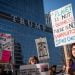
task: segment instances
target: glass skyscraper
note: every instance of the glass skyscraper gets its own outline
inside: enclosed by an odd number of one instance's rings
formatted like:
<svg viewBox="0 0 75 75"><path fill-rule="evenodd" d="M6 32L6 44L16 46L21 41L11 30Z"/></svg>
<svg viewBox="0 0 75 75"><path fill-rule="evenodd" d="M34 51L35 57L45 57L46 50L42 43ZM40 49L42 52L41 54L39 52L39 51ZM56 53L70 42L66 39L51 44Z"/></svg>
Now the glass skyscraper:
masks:
<svg viewBox="0 0 75 75"><path fill-rule="evenodd" d="M12 34L12 35L16 42L20 43L21 45L22 54L23 58L23 62L26 63L27 63L29 57L32 56L36 55L37 57L37 51L36 47L35 40L36 39L40 37L46 37L47 39L48 46L50 58L49 60L50 64L57 64L61 63L62 59L60 48L55 48L53 40L53 36L52 33L49 28L47 28L45 24L44 13L43 4L43 0L0 0L0 32L3 33L1 32L5 33L9 33Z"/></svg>

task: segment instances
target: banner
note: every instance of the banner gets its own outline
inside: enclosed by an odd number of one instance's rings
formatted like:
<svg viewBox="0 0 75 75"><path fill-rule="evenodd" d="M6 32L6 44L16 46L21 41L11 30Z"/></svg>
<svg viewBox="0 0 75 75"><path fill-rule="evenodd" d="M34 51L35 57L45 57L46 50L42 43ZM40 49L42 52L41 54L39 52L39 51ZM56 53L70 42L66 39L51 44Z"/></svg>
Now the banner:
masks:
<svg viewBox="0 0 75 75"><path fill-rule="evenodd" d="M20 66L20 75L48 75L48 65L49 67L48 63L42 63L40 64L28 65L24 65Z"/></svg>
<svg viewBox="0 0 75 75"><path fill-rule="evenodd" d="M37 49L38 55L39 60L45 60L49 59L49 55L47 42L46 38L37 38L39 39L35 39Z"/></svg>
<svg viewBox="0 0 75 75"><path fill-rule="evenodd" d="M68 44L73 43L75 42L75 29L74 18L72 8L72 6L73 5L69 4L65 6L56 10L51 12L50 15L51 13L51 17L52 23L53 31L55 46L57 46L55 47L60 46Z"/></svg>
<svg viewBox="0 0 75 75"><path fill-rule="evenodd" d="M10 62L11 56L12 46L13 48L12 38L11 34L1 33L0 34L0 62L5 63L6 63Z"/></svg>

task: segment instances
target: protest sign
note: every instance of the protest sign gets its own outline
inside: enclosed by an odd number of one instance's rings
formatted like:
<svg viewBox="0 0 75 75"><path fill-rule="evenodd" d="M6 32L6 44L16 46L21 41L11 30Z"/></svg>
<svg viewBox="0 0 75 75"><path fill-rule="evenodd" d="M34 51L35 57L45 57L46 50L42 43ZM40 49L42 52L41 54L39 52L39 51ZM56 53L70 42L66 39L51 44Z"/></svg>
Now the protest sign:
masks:
<svg viewBox="0 0 75 75"><path fill-rule="evenodd" d="M37 49L38 55L39 60L45 60L49 59L49 55L47 42L46 38L37 38L39 39L35 39Z"/></svg>
<svg viewBox="0 0 75 75"><path fill-rule="evenodd" d="M72 9L72 5L70 4L69 4L65 6L56 10L51 12L51 17L53 30L54 40L56 48L58 46L64 46L64 52L66 64L67 65L69 64L67 63L69 58L69 55L67 50L67 46L66 45L73 43L75 43L75 29L74 18ZM69 71L66 71L67 74Z"/></svg>
<svg viewBox="0 0 75 75"><path fill-rule="evenodd" d="M53 30L54 40L56 48L58 46L66 45L67 44L74 43L75 41L75 29L74 18L72 10L72 6L73 5L69 4L65 6L56 10L51 12L50 15L51 13L51 18Z"/></svg>
<svg viewBox="0 0 75 75"><path fill-rule="evenodd" d="M11 34L1 33L0 34L0 62L4 63L8 63L10 61L12 48L13 44L12 46L12 38Z"/></svg>
<svg viewBox="0 0 75 75"><path fill-rule="evenodd" d="M48 75L48 65L49 67L48 63L41 63L39 64L28 65L24 65L20 66L20 75Z"/></svg>

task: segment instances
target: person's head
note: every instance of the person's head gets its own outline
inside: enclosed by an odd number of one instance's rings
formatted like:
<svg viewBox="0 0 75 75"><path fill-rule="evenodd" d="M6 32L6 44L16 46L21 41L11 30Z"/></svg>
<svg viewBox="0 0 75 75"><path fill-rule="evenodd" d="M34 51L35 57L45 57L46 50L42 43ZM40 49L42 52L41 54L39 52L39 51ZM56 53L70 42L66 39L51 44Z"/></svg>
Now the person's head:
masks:
<svg viewBox="0 0 75 75"><path fill-rule="evenodd" d="M74 57L75 59L75 44L74 42L71 46L71 57Z"/></svg>
<svg viewBox="0 0 75 75"><path fill-rule="evenodd" d="M56 71L56 67L58 66L54 65L52 67L52 71Z"/></svg>
<svg viewBox="0 0 75 75"><path fill-rule="evenodd" d="M31 57L29 59L29 64L35 64L39 63L38 58L35 56Z"/></svg>

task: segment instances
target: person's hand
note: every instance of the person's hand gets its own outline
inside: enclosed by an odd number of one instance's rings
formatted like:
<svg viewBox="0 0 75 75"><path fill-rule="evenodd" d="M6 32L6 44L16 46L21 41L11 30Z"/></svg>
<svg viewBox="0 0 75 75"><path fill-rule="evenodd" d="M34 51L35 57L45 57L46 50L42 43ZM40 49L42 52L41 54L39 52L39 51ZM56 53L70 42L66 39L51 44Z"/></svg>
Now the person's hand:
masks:
<svg viewBox="0 0 75 75"><path fill-rule="evenodd" d="M67 66L66 67L66 73L68 73L69 72L69 68L71 67Z"/></svg>

